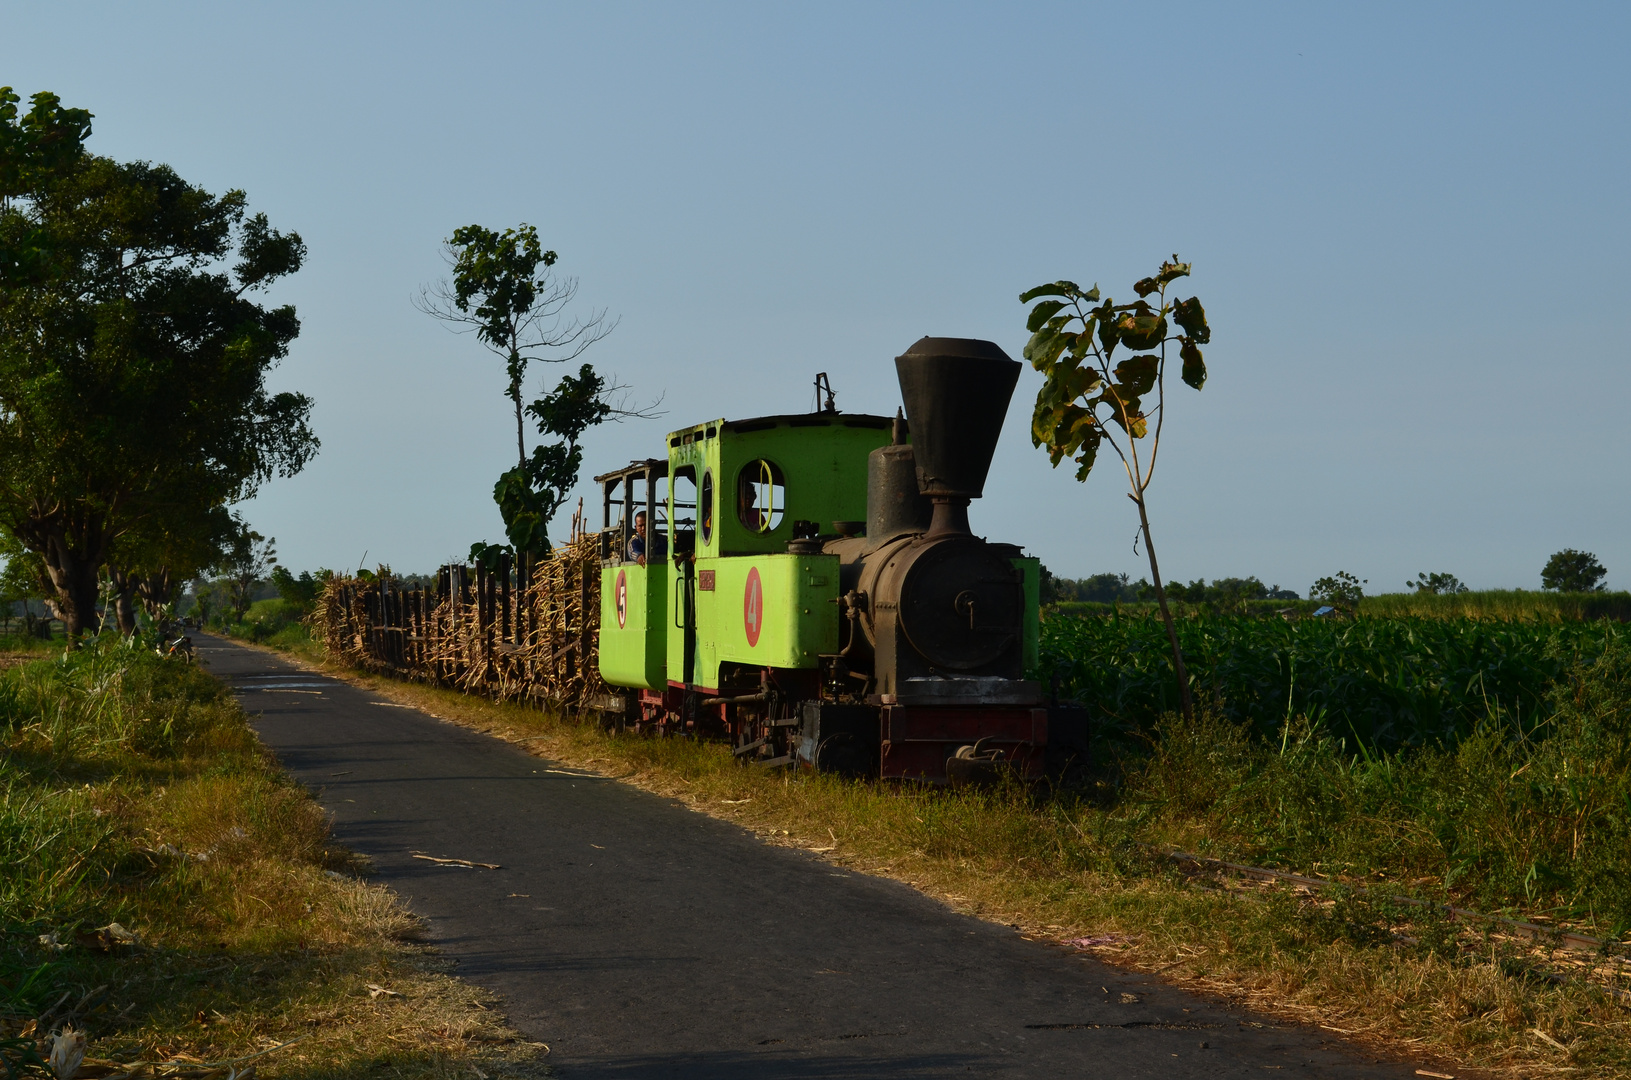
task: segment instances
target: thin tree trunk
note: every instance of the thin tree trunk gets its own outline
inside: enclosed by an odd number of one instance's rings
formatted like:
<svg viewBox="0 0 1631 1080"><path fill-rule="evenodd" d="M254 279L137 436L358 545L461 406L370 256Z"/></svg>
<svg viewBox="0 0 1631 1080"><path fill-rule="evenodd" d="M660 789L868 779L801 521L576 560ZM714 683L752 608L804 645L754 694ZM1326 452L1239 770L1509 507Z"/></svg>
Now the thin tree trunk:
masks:
<svg viewBox="0 0 1631 1080"><path fill-rule="evenodd" d="M1187 680L1187 675L1176 633L1175 624L1170 612L1155 553L1144 501L1136 496L1131 496L1138 508L1146 549L1159 605L1169 640L1180 696L1181 707L1186 720L1193 721L1193 708Z"/></svg>
<svg viewBox="0 0 1631 1080"><path fill-rule="evenodd" d="M117 572L110 569L110 578L115 590L115 611L117 624L122 635L128 636L136 632L136 613L134 600L138 585L138 579L132 574L121 571Z"/></svg>
<svg viewBox="0 0 1631 1080"><path fill-rule="evenodd" d="M174 602L175 585L169 567L162 567L157 570L136 579L137 595L149 616L156 624L160 621L166 607Z"/></svg>
<svg viewBox="0 0 1631 1080"><path fill-rule="evenodd" d="M518 468L525 469L526 459L522 397L522 384L520 376L516 375L510 384L509 393L515 408L517 431L518 453ZM511 372L516 372L520 361L518 352L512 348L509 364Z"/></svg>
<svg viewBox="0 0 1631 1080"><path fill-rule="evenodd" d="M517 428L518 452L518 467L524 469L526 464L526 454L524 444L524 429L522 407L518 396L515 402Z"/></svg>

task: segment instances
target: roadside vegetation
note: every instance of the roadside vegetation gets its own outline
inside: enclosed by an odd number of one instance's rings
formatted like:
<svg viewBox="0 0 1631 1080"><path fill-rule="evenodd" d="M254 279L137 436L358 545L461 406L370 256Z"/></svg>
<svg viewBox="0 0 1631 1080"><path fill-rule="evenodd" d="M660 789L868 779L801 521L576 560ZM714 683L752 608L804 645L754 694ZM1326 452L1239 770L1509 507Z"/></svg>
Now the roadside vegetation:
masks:
<svg viewBox="0 0 1631 1080"><path fill-rule="evenodd" d="M52 1075L43 1063L60 1041L67 1050L87 1035L82 1075L130 1074L134 1062L173 1063L151 1075L205 1075L209 1066L232 1061L270 1077L539 1075L540 1050L500 1027L485 994L447 975L430 950L416 943L417 924L350 854L332 844L321 809L270 762L226 689L191 664L161 658L150 648L104 637L64 654L64 641L6 641L8 667L0 676L0 853L9 871L0 879L0 1054L10 1075Z"/></svg>
<svg viewBox="0 0 1631 1080"><path fill-rule="evenodd" d="M1475 591L1447 594L1400 593L1364 597L1359 604L1359 615L1378 617L1416 617L1510 621L1561 622L1607 620L1631 623L1631 592L1620 591L1564 592L1514 589Z"/></svg>
<svg viewBox="0 0 1631 1080"><path fill-rule="evenodd" d="M538 710L329 666L331 671L443 718L524 742L530 752L638 785L854 869L901 878L952 906L1242 1004L1345 1034L1382 1053L1529 1074L1619 1077L1631 1068L1631 969L1624 944L1631 918L1631 649L1618 638L1580 628L1590 648L1562 660L1538 694L1547 719L1519 728L1498 705L1454 738L1390 751L1344 742L1304 713L1266 729L1228 717L1215 698L1200 697L1193 722L1172 710L1102 736L1083 782L1059 789L925 790L745 768L721 744L616 734ZM1452 921L1445 903L1606 938L1602 951L1568 951L1555 938L1532 940L1499 923ZM1321 891L1209 874L1174 851L1303 873L1339 883ZM1152 652L1164 656L1161 622L1151 618ZM321 665L320 646L308 644L291 651Z"/></svg>

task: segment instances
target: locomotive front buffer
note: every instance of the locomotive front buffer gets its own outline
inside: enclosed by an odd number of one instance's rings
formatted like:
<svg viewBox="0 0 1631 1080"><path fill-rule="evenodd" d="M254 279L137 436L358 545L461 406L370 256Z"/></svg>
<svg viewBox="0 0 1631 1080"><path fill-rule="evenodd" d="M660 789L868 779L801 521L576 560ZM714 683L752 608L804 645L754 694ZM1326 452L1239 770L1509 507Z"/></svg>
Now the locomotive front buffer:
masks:
<svg viewBox="0 0 1631 1080"><path fill-rule="evenodd" d="M1032 779L1086 764L1086 713L1077 706L1046 703L1038 683L1024 676L1038 664L1039 563L1012 544L990 542L971 533L967 506L981 495L1020 366L991 341L924 337L895 361L905 410L893 417L836 412L830 399L817 413L713 421L669 434L667 458L644 459L601 477L604 511L599 665L606 683L627 691L609 704L612 722L658 733L715 734L729 739L737 756L764 764L936 783L976 781L1010 773Z"/></svg>

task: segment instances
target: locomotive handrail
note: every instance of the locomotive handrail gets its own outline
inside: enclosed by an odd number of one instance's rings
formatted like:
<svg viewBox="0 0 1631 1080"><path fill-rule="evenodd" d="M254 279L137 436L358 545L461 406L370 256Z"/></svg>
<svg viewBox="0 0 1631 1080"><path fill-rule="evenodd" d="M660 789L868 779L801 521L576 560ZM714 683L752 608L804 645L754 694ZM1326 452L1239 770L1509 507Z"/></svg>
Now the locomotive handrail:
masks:
<svg viewBox="0 0 1631 1080"><path fill-rule="evenodd" d="M757 531L762 534L770 531L774 510L774 475L769 459L760 459L761 475L766 494L766 506L760 515L760 523Z"/></svg>

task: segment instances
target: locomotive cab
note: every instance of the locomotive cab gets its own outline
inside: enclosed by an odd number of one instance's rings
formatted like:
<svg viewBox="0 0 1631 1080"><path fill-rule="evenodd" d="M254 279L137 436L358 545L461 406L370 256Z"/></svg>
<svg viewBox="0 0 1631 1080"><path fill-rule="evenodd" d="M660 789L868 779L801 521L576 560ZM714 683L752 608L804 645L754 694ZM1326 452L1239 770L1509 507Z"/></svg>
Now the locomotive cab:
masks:
<svg viewBox="0 0 1631 1080"><path fill-rule="evenodd" d="M665 685L664 629L668 616L667 601L670 566L666 553L671 544L670 509L658 492L667 490L668 462L651 458L595 478L602 491L606 528L600 533L602 570L599 646L599 669L607 684L638 690L661 690Z"/></svg>

